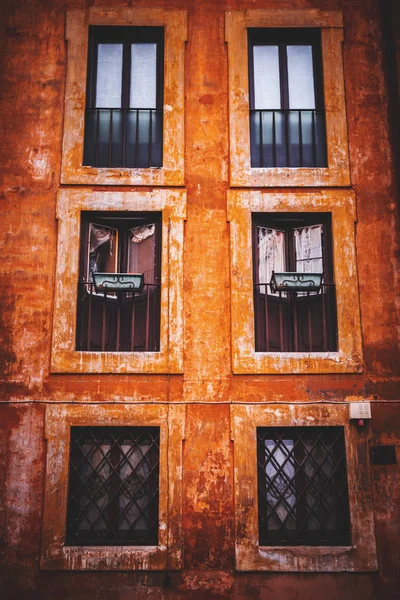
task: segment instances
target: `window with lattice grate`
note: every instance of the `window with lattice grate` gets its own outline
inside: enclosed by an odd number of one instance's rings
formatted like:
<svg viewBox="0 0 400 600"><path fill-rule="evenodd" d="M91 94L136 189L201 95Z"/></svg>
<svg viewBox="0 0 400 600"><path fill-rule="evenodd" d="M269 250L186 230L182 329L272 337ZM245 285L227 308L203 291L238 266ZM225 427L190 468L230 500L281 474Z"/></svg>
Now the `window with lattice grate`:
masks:
<svg viewBox="0 0 400 600"><path fill-rule="evenodd" d="M159 454L160 434L159 427L71 427L67 521L67 537L66 541L68 545L134 545L148 546L158 544L159 499Z"/></svg>
<svg viewBox="0 0 400 600"><path fill-rule="evenodd" d="M350 522L344 433L342 427L258 427L257 432L258 498L259 545L293 546L298 545L325 545L330 546L350 544Z"/></svg>

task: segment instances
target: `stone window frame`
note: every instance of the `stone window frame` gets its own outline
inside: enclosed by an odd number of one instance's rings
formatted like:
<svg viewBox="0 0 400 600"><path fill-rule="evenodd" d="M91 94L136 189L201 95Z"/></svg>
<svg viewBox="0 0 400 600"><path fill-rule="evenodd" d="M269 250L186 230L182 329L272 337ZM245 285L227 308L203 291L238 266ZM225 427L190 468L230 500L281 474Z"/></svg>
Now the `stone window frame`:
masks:
<svg viewBox="0 0 400 600"><path fill-rule="evenodd" d="M124 191L97 191L74 188L59 190L57 199L58 243L51 360L50 371L57 373L183 373L183 232L186 215L186 192L182 190ZM160 352L97 352L76 350L77 287L79 276L80 233L81 216L82 211L121 212L162 212L161 299Z"/></svg>
<svg viewBox="0 0 400 600"><path fill-rule="evenodd" d="M183 555L182 518L182 450L184 435L185 411L183 406L165 405L121 405L116 404L112 406L86 405L80 406L62 405L46 407L45 428L45 437L47 444L46 480L45 484L40 566L41 570L178 570L182 568ZM159 517L159 536L158 546L65 546L70 436L70 426L160 426Z"/></svg>
<svg viewBox="0 0 400 600"><path fill-rule="evenodd" d="M355 245L356 200L353 191L341 190L277 193L270 191L230 190L228 194L228 219L230 223L231 299L231 326L232 367L235 374L354 373L363 371L362 341ZM336 289L338 348L336 352L255 352L252 251L252 214L264 212L332 213L332 235L334 279Z"/></svg>
<svg viewBox="0 0 400 600"><path fill-rule="evenodd" d="M61 173L61 184L135 185L158 186L168 185L175 186L184 184L184 77L185 45L187 38L187 11L169 10L153 8L108 8L92 7L86 10L76 9L67 11L66 26L66 39L68 43L63 143ZM87 74L88 33L90 25L111 25L164 27L164 77L163 164L162 168L99 168L82 165L83 153Z"/></svg>
<svg viewBox="0 0 400 600"><path fill-rule="evenodd" d="M225 37L228 47L229 115L230 141L230 182L233 187L344 186L350 185L350 172L346 115L342 49L343 39L343 17L341 11L301 10L256 9L244 11L226 11L225 16ZM251 168L250 159L249 92L247 28L291 28L319 28L321 33L324 103L325 111L328 167L302 168L277 167L273 168Z"/></svg>
<svg viewBox="0 0 400 600"><path fill-rule="evenodd" d="M235 565L237 570L242 571L322 572L361 571L377 571L376 548L369 463L367 459L369 438L368 428L359 428L349 422L347 404L323 406L319 404L303 406L299 404L276 408L278 405L236 405L231 407L231 435L234 445L235 515ZM257 427L324 426L344 426L352 542L350 546L259 546L258 517L257 440Z"/></svg>

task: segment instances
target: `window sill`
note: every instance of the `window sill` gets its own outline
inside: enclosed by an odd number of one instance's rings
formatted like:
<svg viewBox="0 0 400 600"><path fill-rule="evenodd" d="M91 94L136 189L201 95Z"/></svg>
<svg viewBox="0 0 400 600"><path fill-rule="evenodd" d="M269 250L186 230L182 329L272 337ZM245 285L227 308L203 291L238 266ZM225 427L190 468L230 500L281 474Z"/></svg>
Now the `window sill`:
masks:
<svg viewBox="0 0 400 600"><path fill-rule="evenodd" d="M255 549L247 546L236 544L236 569L240 571L262 571L269 570L277 572L324 572L362 570L368 571L377 569L376 563L372 562L354 569L348 566L354 562L358 552L356 546L312 546L259 546Z"/></svg>
<svg viewBox="0 0 400 600"><path fill-rule="evenodd" d="M253 352L245 357L237 357L234 363L235 365L234 372L238 374L244 374L248 373L261 374L265 373L272 374L326 373L347 373L362 372L363 368L362 356L355 353L349 356L341 352Z"/></svg>

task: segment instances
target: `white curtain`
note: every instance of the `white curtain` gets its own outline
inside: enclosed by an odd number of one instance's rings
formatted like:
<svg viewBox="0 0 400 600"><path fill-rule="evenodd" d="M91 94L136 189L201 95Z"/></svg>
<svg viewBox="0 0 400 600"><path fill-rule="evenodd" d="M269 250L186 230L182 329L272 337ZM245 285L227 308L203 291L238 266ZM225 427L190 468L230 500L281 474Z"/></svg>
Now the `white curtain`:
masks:
<svg viewBox="0 0 400 600"><path fill-rule="evenodd" d="M285 272L285 239L284 232L272 228L257 226L258 244L258 255L259 259L258 270L258 275L259 283L269 283L273 272ZM260 292L265 294L265 286L260 286Z"/></svg>
<svg viewBox="0 0 400 600"><path fill-rule="evenodd" d="M278 46L261 45L253 47L254 83L254 107L256 110L263 109L281 109L280 80Z"/></svg>
<svg viewBox="0 0 400 600"><path fill-rule="evenodd" d="M113 248L115 244L116 230L106 226L97 225L93 223L90 223L89 230L89 253L88 276L89 281L93 281L92 274L100 271L111 272L115 272L115 260L112 259L113 255Z"/></svg>
<svg viewBox="0 0 400 600"><path fill-rule="evenodd" d="M288 73L289 95L289 107L295 109L315 109L314 77L313 70L312 46L298 45L289 45L287 48L287 63Z"/></svg>
<svg viewBox="0 0 400 600"><path fill-rule="evenodd" d="M132 44L131 49L131 77L130 108L147 108L152 109L156 108L156 86L157 80L156 76L157 56L157 45L154 43L142 43L138 44Z"/></svg>
<svg viewBox="0 0 400 600"><path fill-rule="evenodd" d="M96 108L121 108L122 73L123 48L122 44L110 43L98 45L97 75L96 96Z"/></svg>
<svg viewBox="0 0 400 600"><path fill-rule="evenodd" d="M323 262L322 257L323 255L322 240L323 225L314 225L295 229L294 232L296 259L296 272L305 273L309 272L322 273L323 271Z"/></svg>

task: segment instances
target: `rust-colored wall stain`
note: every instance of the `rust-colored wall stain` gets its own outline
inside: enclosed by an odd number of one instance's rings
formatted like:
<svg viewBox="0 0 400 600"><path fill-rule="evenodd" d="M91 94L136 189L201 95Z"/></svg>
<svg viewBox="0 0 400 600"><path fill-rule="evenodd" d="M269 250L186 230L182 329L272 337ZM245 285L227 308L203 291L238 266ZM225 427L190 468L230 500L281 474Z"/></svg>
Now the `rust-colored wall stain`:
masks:
<svg viewBox="0 0 400 600"><path fill-rule="evenodd" d="M400 486L400 393L398 203L386 79L395 75L384 71L385 42L379 0L156 0L114 1L4 0L0 40L1 183L2 233L1 268L0 525L1 595L5 598L91 598L198 600L228 599L311 598L366 600L394 598L399 586ZM285 420L293 414L290 403L301 403L312 419L323 406L323 423L332 424L332 415L347 412L330 404L371 400L373 420L365 426L350 451L355 465L368 461L368 444L395 444L398 465L366 467L350 484L365 491L365 512L372 505L375 539L370 538L366 554L376 546L378 569L370 572L280 573L269 571L239 573L235 568L235 542L252 536L245 519L237 523L237 464L247 464L244 447L236 464L232 417L245 404L275 409ZM250 192L292 197L307 193L334 198L336 186L355 201L354 280L356 301L343 320L349 346L358 349L345 373L340 368L312 373L302 366L297 373L263 366L235 372L235 364L255 366L232 337L236 325L243 326L248 316L237 309L231 259L232 230L227 200ZM181 511L172 510L174 559L169 571L49 571L40 569L42 531L47 473L46 427L62 430L62 418L48 406L82 406L82 414L113 413L126 403L145 412L146 402L162 424L169 423L171 439L183 452L170 463L171 486L181 477L179 492ZM52 371L53 327L57 281L58 199L59 195L134 194L162 189L167 198L185 198L169 239L170 278L176 275L177 294L165 301L178 310L169 366L167 351L160 369L138 359L131 373L125 356L123 369L109 361L106 373L101 368L72 367L71 356L60 359ZM229 80L232 51L226 36L226 12L259 10L275 10L275 18L310 10L316 21L322 11L343 11L343 70L345 121L341 115L340 132L347 130L348 152L332 179L296 178L296 187L244 179L231 180L232 130L229 125L229 106L239 82ZM75 181L71 165L79 163L79 143L69 148L64 184L61 169L65 111L79 109L65 103L68 57L66 38L66 10L101 10L109 5L111 18L136 9L157 9L157 19L170 11L179 11L179 32L169 57L184 56L184 79L167 93L178 100L169 120L185 139L180 155L175 143L167 172L129 179L129 172L105 181L102 173L87 179L82 170ZM400 73L400 6L393 0L390 6L397 68ZM182 432L171 426L167 407L176 403ZM235 151L235 178L242 165L240 142ZM181 62L168 71L182 78ZM357 427L352 424L351 440L357 439ZM244 217L232 212L243 229ZM175 261L183 254L183 272ZM232 311L239 322L231 324Z"/></svg>

